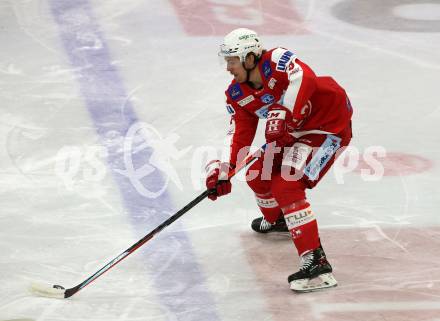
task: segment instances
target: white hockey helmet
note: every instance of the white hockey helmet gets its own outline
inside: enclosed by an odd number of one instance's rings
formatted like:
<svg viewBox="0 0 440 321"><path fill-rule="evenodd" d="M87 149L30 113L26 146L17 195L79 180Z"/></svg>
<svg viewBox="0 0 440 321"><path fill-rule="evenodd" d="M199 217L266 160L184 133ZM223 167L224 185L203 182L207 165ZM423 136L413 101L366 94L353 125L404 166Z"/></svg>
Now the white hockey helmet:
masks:
<svg viewBox="0 0 440 321"><path fill-rule="evenodd" d="M254 53L257 58L261 56L263 49L261 41L258 35L255 31L245 28L239 28L232 31L224 37L224 41L220 46L219 56L224 58L225 57L231 57L238 56L243 63L246 57L250 53Z"/></svg>

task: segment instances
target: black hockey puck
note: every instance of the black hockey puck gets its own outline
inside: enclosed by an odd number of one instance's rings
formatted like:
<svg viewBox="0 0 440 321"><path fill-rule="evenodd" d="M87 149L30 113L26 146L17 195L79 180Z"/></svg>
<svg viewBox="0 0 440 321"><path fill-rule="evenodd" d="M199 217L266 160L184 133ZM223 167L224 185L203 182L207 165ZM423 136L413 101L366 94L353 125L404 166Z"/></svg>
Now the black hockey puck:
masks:
<svg viewBox="0 0 440 321"><path fill-rule="evenodd" d="M59 285L53 285L53 288L58 289L64 290L65 288L63 286Z"/></svg>

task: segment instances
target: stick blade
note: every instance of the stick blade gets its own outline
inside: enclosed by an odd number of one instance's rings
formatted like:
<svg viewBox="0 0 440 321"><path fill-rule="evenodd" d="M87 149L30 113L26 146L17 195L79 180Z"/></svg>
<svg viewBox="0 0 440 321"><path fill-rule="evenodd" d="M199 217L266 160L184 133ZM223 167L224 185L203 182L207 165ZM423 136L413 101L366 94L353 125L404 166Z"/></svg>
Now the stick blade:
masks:
<svg viewBox="0 0 440 321"><path fill-rule="evenodd" d="M52 298L63 299L65 298L65 295L66 289L61 286L57 285L50 285L36 282L32 282L29 288L30 292L36 295L46 297Z"/></svg>

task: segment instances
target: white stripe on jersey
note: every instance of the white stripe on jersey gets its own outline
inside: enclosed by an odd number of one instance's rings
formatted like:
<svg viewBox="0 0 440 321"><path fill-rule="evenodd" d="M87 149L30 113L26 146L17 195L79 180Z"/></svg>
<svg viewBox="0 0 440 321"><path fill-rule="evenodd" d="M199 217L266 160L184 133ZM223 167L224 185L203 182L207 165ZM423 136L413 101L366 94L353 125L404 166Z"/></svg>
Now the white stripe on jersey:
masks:
<svg viewBox="0 0 440 321"><path fill-rule="evenodd" d="M280 58L284 53L286 50L287 49L279 48L275 48L277 49L273 50L271 57L272 62L276 63L277 64Z"/></svg>
<svg viewBox="0 0 440 321"><path fill-rule="evenodd" d="M287 50L288 49L280 48L281 47L277 48L272 51L271 57L272 63L273 61L277 65L280 59ZM291 59L295 59L297 58L295 54L291 57Z"/></svg>
<svg viewBox="0 0 440 321"><path fill-rule="evenodd" d="M286 90L283 98L282 105L283 105L293 111L298 95L302 83L303 75L303 70L299 64L296 64L295 69L298 68L297 72L291 73L289 75L289 84Z"/></svg>

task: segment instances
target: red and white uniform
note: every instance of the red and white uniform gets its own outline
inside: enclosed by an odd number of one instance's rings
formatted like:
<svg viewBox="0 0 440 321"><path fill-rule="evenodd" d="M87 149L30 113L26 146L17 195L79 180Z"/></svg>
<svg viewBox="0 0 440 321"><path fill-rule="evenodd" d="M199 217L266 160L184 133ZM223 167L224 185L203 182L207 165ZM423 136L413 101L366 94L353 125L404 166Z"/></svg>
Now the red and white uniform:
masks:
<svg viewBox="0 0 440 321"><path fill-rule="evenodd" d="M230 135L232 135L230 159L230 163L235 164L237 160L237 155L240 149L246 146L250 146L254 138L259 118L265 119L270 105L277 102L292 111L295 127L293 135L298 137L308 132L313 133L330 133L337 134L346 128L350 121L352 113L351 106L344 89L331 77L317 77L307 64L301 61L289 50L282 48L275 48L264 53L259 61L258 66L263 82L263 88L257 90L252 88L248 83L238 83L233 80L226 91L227 110L232 114Z"/></svg>
<svg viewBox="0 0 440 321"><path fill-rule="evenodd" d="M248 170L248 176L251 171L260 173L257 177L247 182L254 192L260 209L267 221L273 223L283 214L299 254L315 249L319 246L318 228L314 214L306 200L305 189L314 187L330 168L337 156L338 150L348 145L351 138L351 125L352 107L344 89L333 78L316 76L310 67L301 61L289 50L282 48L276 48L263 53L257 65L263 81L263 88L256 90L247 83L232 82L226 91L227 110L232 114L229 134L231 138L230 163L236 165L239 151L243 148L251 145L255 135L259 119L267 119L268 109L272 104L277 103L287 108L292 112L293 126L290 131L295 138L291 151L275 158L269 179L262 177L264 157L256 161ZM283 176L281 164L290 166L290 173L303 175L293 175L296 179L287 179Z"/></svg>

